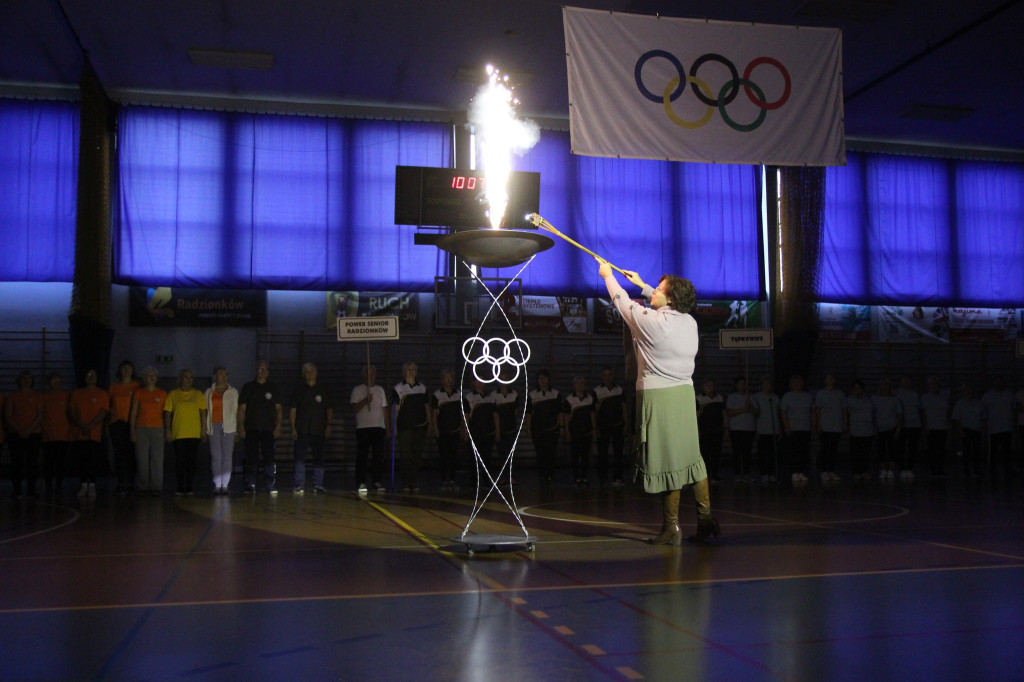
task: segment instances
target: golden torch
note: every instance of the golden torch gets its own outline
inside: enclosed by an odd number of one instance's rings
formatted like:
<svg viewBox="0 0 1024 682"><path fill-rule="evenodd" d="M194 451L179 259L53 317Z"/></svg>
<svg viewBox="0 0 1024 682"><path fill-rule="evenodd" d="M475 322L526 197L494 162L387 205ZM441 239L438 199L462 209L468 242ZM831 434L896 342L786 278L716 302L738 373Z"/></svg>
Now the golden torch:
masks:
<svg viewBox="0 0 1024 682"><path fill-rule="evenodd" d="M615 270L621 273L628 278L633 273L629 273L616 266L608 261L564 234L557 229L541 216L535 212L527 216L527 219L536 226L561 238L597 259L607 262Z"/></svg>

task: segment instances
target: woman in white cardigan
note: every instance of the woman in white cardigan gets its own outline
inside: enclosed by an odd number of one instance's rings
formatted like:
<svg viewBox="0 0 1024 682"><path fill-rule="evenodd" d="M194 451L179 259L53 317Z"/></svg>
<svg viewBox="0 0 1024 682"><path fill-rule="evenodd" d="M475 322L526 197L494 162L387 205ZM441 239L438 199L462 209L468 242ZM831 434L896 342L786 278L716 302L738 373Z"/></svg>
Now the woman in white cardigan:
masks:
<svg viewBox="0 0 1024 682"><path fill-rule="evenodd" d="M696 401L692 378L699 339L697 325L690 313L695 304L695 289L688 280L672 275L663 275L656 289L648 285L634 271L626 274L630 282L641 287L644 298L650 302L650 308L633 303L617 281L608 262L600 259L599 275L604 279L612 302L631 331L638 367L635 433L639 444L636 463L646 492L660 495L663 515L662 531L647 540L651 544L678 544L681 538L678 517L681 488L690 486L694 495L697 515L697 533L689 538L693 542L704 542L722 531L711 511L706 467L700 452L696 416Z"/></svg>
<svg viewBox="0 0 1024 682"><path fill-rule="evenodd" d="M237 440L237 425L238 391L228 384L228 371L223 366L214 368L212 379L213 385L205 391L207 405L205 431L210 445L213 495L227 494L233 466L233 457L234 447Z"/></svg>

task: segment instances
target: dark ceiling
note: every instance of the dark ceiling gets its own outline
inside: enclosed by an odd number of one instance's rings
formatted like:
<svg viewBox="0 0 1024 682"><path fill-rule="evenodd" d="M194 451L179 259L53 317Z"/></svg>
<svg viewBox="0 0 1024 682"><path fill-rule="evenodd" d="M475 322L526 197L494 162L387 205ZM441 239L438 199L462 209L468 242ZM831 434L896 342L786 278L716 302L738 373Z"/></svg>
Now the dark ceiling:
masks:
<svg viewBox="0 0 1024 682"><path fill-rule="evenodd" d="M85 52L111 98L121 102L170 103L251 110L353 113L459 121L476 87L464 70L480 70L488 62L519 76L523 113L551 126L567 126L567 84L560 2L542 0L3 0L0 12L0 96L62 96L78 83ZM842 27L846 133L853 141L975 148L1024 154L1024 0L581 0L574 5L625 12L792 25ZM219 67L226 59L246 68Z"/></svg>

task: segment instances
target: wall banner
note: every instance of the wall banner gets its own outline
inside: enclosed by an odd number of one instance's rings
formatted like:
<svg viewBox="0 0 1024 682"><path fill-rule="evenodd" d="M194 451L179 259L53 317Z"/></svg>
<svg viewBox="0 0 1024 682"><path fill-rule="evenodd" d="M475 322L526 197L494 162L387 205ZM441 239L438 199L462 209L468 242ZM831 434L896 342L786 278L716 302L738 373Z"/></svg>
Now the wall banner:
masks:
<svg viewBox="0 0 1024 682"><path fill-rule="evenodd" d="M841 63L841 32L837 29L726 22L647 16L567 7L563 9L569 87L571 152L594 156L719 163L828 166L845 164Z"/></svg>
<svg viewBox="0 0 1024 682"><path fill-rule="evenodd" d="M522 296L523 329L531 332L583 334L587 333L587 299L580 297L562 297Z"/></svg>
<svg viewBox="0 0 1024 682"><path fill-rule="evenodd" d="M327 297L325 328L333 331L338 328L337 318L353 317L394 316L398 318L399 329L403 331L415 331L419 325L419 297L418 293L400 292L328 292Z"/></svg>
<svg viewBox="0 0 1024 682"><path fill-rule="evenodd" d="M173 287L146 287L130 286L129 291L129 326L136 327L265 327L267 323L267 296L264 290L251 290L196 289Z"/></svg>

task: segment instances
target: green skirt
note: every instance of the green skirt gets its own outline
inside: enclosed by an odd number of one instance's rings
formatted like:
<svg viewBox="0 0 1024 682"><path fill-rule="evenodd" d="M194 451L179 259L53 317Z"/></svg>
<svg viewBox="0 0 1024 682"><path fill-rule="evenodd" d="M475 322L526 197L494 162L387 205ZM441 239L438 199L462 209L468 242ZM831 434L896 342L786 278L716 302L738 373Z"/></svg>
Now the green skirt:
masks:
<svg viewBox="0 0 1024 682"><path fill-rule="evenodd" d="M637 462L638 473L642 478L645 491L651 493L678 490L707 478L705 464L700 452L696 413L695 391L692 385L682 385L675 387L638 391L636 399L636 431L638 443Z"/></svg>

